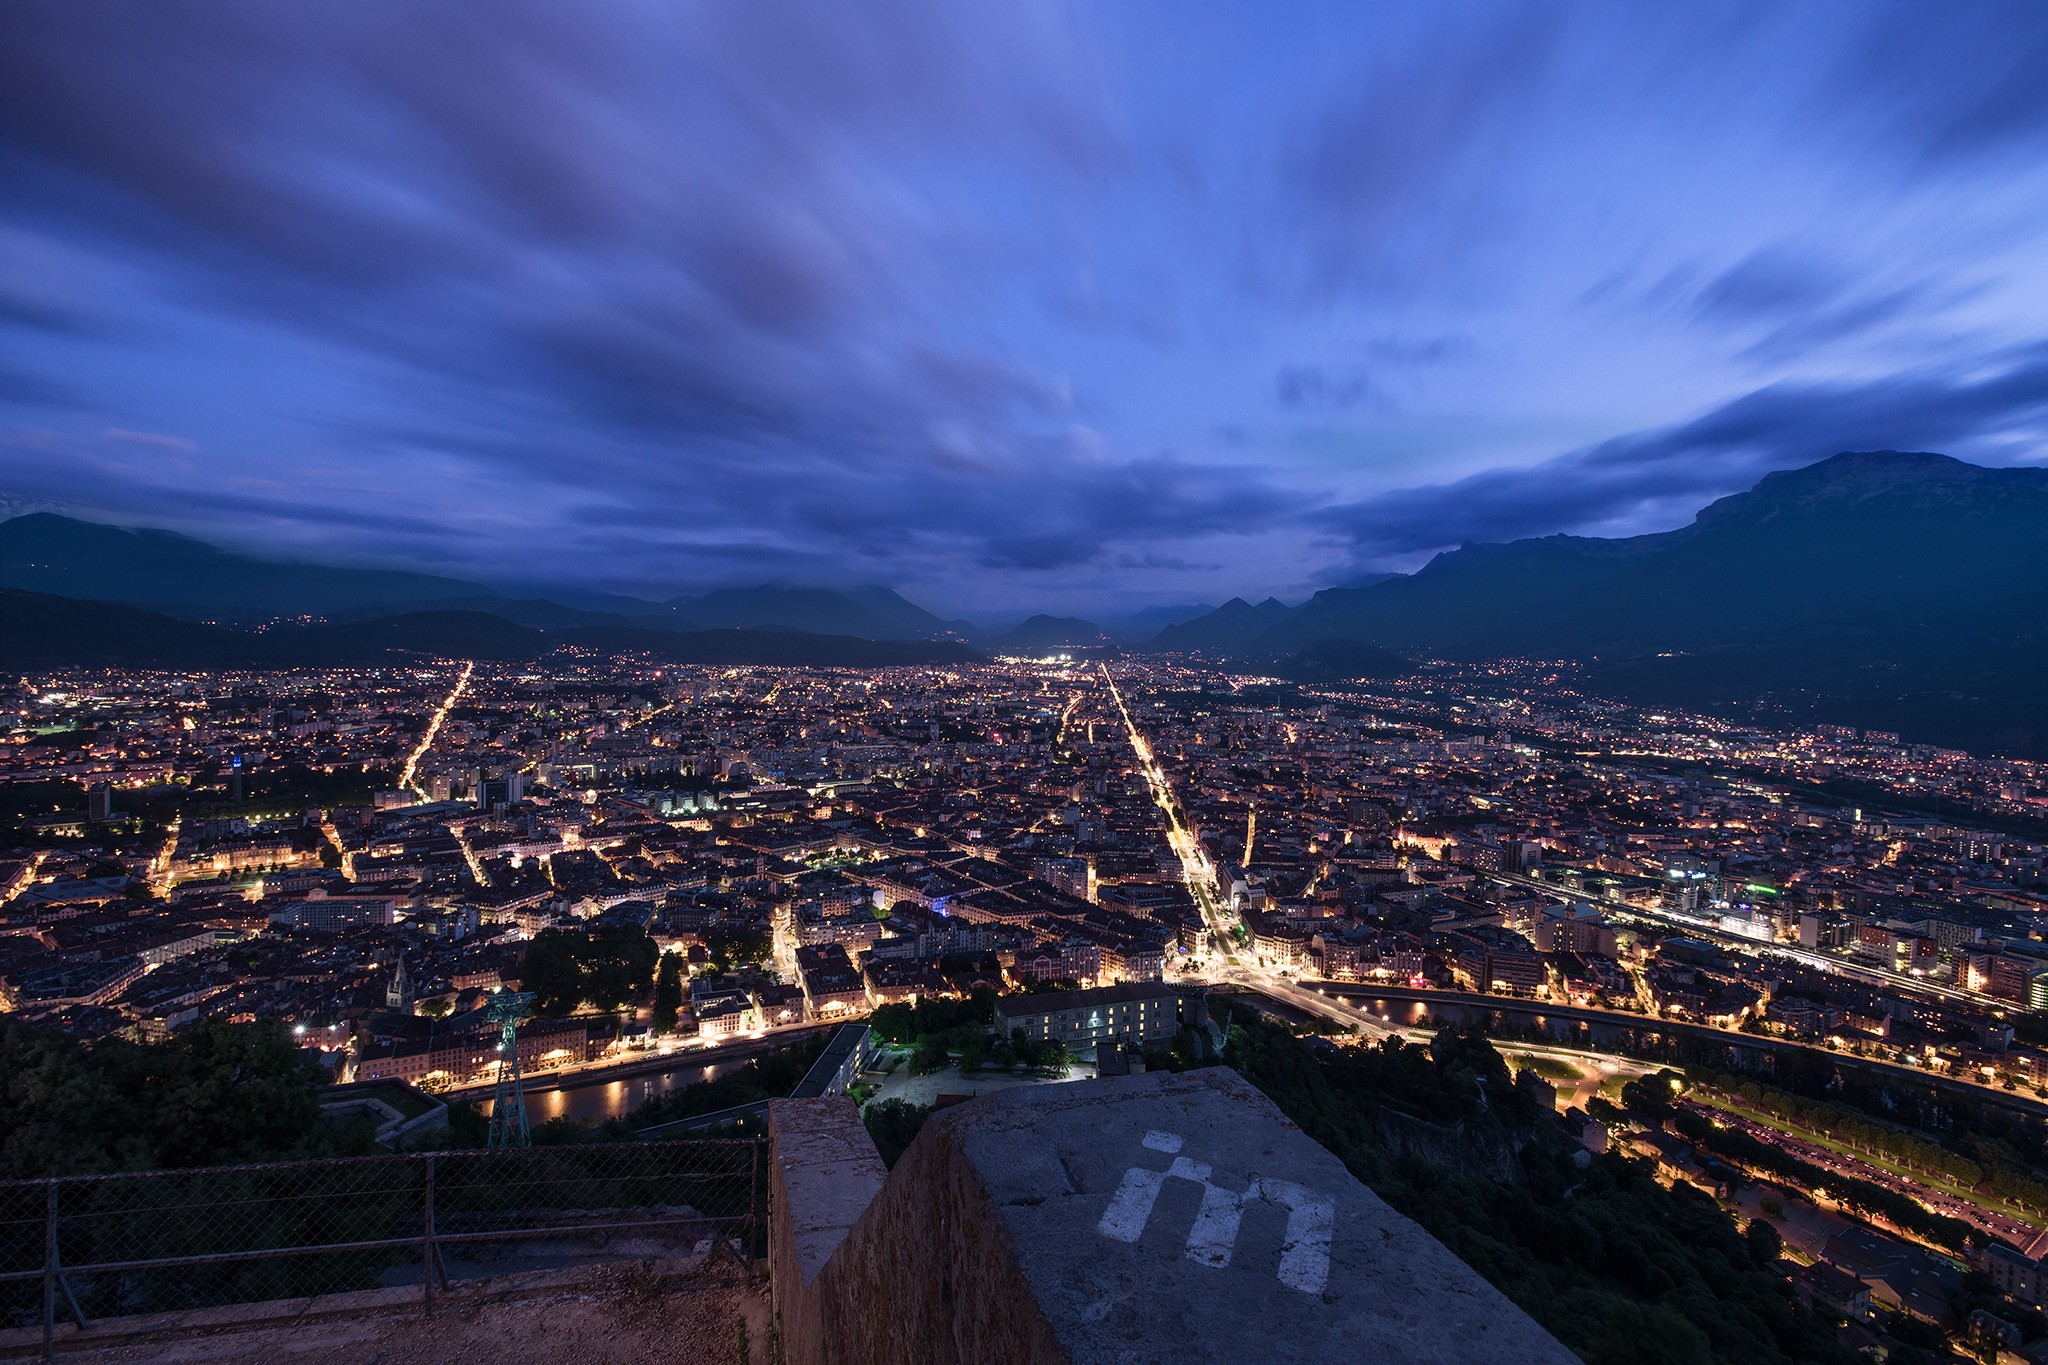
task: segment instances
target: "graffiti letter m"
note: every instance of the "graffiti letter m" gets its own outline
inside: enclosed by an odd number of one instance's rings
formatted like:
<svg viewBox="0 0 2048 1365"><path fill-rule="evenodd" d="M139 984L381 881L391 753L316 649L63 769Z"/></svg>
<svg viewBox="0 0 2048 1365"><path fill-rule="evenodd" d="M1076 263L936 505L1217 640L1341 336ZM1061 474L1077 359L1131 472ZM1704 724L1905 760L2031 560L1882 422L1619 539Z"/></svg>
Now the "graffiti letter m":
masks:
<svg viewBox="0 0 2048 1365"><path fill-rule="evenodd" d="M1332 1199L1294 1183L1269 1177L1255 1178L1243 1193L1228 1191L1212 1182L1212 1167L1178 1154L1184 1142L1180 1135L1154 1130L1143 1139L1145 1148L1174 1156L1167 1171L1135 1166L1127 1171L1097 1225L1101 1235L1133 1244L1141 1238L1166 1180L1183 1179L1202 1187L1201 1204L1186 1243L1186 1258L1215 1269L1230 1264L1245 1208L1259 1201L1285 1208L1286 1220L1278 1277L1283 1284L1309 1294L1321 1293L1328 1280L1335 1207Z"/></svg>

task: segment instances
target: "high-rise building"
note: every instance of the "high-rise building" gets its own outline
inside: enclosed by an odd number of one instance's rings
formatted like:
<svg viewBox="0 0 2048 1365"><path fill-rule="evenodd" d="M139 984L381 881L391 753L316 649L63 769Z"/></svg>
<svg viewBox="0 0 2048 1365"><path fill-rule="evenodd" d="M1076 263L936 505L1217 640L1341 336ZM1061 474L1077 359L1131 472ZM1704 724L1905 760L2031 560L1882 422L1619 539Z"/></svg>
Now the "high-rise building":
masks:
<svg viewBox="0 0 2048 1365"><path fill-rule="evenodd" d="M2034 969L2027 977L2027 999L2029 1009L2039 1011L2048 1010L2048 967Z"/></svg>
<svg viewBox="0 0 2048 1365"><path fill-rule="evenodd" d="M516 770L501 778L488 778L479 773L479 780L476 786L476 804L480 809L490 810L500 805L515 806L521 803L525 796L525 773Z"/></svg>

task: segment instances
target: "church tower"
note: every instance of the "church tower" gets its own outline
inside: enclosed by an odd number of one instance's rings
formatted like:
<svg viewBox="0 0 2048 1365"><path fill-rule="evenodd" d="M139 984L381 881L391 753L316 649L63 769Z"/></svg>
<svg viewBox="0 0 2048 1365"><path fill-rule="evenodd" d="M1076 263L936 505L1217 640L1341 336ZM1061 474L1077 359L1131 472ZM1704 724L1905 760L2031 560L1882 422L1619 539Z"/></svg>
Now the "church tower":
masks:
<svg viewBox="0 0 2048 1365"><path fill-rule="evenodd" d="M390 982L387 987L386 1000L387 1009L404 1013L411 1013L415 1002L415 992L402 953L398 959Z"/></svg>

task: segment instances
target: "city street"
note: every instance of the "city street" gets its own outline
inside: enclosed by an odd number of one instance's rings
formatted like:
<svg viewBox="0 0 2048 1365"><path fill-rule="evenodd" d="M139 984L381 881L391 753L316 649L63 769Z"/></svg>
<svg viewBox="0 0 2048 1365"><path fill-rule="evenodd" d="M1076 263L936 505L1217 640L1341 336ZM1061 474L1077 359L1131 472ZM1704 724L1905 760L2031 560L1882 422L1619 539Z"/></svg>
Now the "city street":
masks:
<svg viewBox="0 0 2048 1365"><path fill-rule="evenodd" d="M2048 1231L2041 1226L1948 1193L1855 1157L1847 1156L1726 1109L1688 1100L1684 1106L1721 1125L1731 1126L1827 1172L1870 1183L1908 1197L1935 1212L1965 1221L1992 1235L2024 1248L2042 1239Z"/></svg>

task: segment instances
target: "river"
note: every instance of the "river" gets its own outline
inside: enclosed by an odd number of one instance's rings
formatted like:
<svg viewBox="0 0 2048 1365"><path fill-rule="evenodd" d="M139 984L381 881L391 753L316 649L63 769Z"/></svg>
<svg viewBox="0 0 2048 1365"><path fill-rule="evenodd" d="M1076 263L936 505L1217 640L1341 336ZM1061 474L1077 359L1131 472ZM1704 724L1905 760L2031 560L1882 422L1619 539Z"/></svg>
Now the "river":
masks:
<svg viewBox="0 0 2048 1365"><path fill-rule="evenodd" d="M1502 997L1483 1006L1449 1001L1413 1001L1371 996L1364 987L1333 988L1329 994L1379 1017L1396 1028L1423 1028L1428 1021L1468 1026L1495 1015L1508 1016L1525 1025L1533 1024L1559 1044L1613 1048L1625 1041L1631 1032L1655 1028L1657 1020L1585 1022L1557 1016L1540 1002Z"/></svg>
<svg viewBox="0 0 2048 1365"><path fill-rule="evenodd" d="M602 1121L626 1116L649 1099L732 1073L754 1060L751 1056L706 1062L682 1062L670 1069L611 1080L593 1078L580 1082L568 1077L563 1084L545 1089L536 1088L537 1078L527 1078L527 1109L530 1123L536 1126L560 1116L582 1121Z"/></svg>

